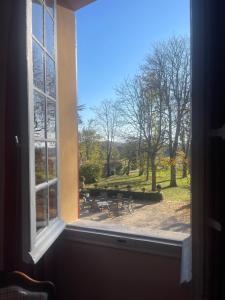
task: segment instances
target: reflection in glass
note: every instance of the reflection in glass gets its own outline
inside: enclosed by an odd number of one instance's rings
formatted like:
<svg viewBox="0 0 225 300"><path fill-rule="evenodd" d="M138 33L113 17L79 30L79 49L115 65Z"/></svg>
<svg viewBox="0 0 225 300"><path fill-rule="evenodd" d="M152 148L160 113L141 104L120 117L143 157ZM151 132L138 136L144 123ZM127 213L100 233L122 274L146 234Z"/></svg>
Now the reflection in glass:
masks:
<svg viewBox="0 0 225 300"><path fill-rule="evenodd" d="M47 188L36 192L36 229L38 232L41 228L42 229L48 225L48 190Z"/></svg>
<svg viewBox="0 0 225 300"><path fill-rule="evenodd" d="M45 12L45 46L51 55L54 57L54 24L53 20L50 16L46 10Z"/></svg>
<svg viewBox="0 0 225 300"><path fill-rule="evenodd" d="M43 44L43 5L37 0L33 0L32 3L32 31L33 35L37 38L39 42Z"/></svg>
<svg viewBox="0 0 225 300"><path fill-rule="evenodd" d="M39 45L33 40L33 77L34 85L41 90L44 91L44 55L43 51Z"/></svg>
<svg viewBox="0 0 225 300"><path fill-rule="evenodd" d="M52 16L54 16L54 0L45 0L45 3L48 8L48 9Z"/></svg>
<svg viewBox="0 0 225 300"><path fill-rule="evenodd" d="M37 185L46 181L47 180L46 175L46 165L47 167L46 160L46 151L45 142L35 142L35 171L36 185Z"/></svg>
<svg viewBox="0 0 225 300"><path fill-rule="evenodd" d="M57 155L56 146L56 142L48 142L48 180L49 180L53 179L57 177Z"/></svg>
<svg viewBox="0 0 225 300"><path fill-rule="evenodd" d="M55 102L48 99L47 104L47 138L55 139L56 137L56 104Z"/></svg>
<svg viewBox="0 0 225 300"><path fill-rule="evenodd" d="M57 217L57 183L54 184L49 187L49 219L53 219Z"/></svg>
<svg viewBox="0 0 225 300"><path fill-rule="evenodd" d="M44 138L45 136L45 97L41 94L35 91L34 92L34 130L34 134L36 138Z"/></svg>
<svg viewBox="0 0 225 300"><path fill-rule="evenodd" d="M56 94L56 89L55 85L56 83L55 76L56 78L55 71L55 65L53 60L46 54L46 93L52 97L55 98Z"/></svg>

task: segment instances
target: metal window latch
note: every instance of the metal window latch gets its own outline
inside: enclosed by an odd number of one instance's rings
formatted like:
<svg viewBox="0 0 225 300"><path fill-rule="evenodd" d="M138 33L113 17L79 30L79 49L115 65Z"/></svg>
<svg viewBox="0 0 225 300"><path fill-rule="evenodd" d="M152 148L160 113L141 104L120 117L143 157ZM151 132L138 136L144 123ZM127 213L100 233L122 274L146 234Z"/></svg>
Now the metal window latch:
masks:
<svg viewBox="0 0 225 300"><path fill-rule="evenodd" d="M223 231L222 230L222 226L221 223L212 218L208 218L208 226L219 232Z"/></svg>
<svg viewBox="0 0 225 300"><path fill-rule="evenodd" d="M224 141L225 139L225 123L221 128L213 130L211 130L210 135L212 137L218 137L223 139Z"/></svg>
<svg viewBox="0 0 225 300"><path fill-rule="evenodd" d="M16 147L19 147L20 146L20 142L18 136L13 137L15 138L15 143Z"/></svg>

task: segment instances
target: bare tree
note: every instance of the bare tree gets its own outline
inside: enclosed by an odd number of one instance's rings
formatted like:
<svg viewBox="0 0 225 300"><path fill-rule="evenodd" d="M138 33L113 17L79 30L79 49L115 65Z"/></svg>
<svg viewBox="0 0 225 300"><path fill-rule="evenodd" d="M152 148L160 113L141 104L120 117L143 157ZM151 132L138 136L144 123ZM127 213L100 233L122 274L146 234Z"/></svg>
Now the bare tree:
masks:
<svg viewBox="0 0 225 300"><path fill-rule="evenodd" d="M190 164L191 136L191 112L189 111L187 111L187 113L184 117L182 121L181 128L180 141L181 145L182 157L182 162L183 166L182 171L182 178L186 178L188 173L188 167Z"/></svg>
<svg viewBox="0 0 225 300"><path fill-rule="evenodd" d="M159 85L160 96L163 100L166 106L166 111L168 127L167 133L169 153L170 157L171 173L170 186L172 187L177 186L176 177L176 158L182 126L182 121L187 112L189 106L190 108L190 59L189 44L187 39L180 37L182 38L173 37L167 41L156 45L153 52L147 59L143 70L146 74L154 72L155 76L157 76Z"/></svg>
<svg viewBox="0 0 225 300"><path fill-rule="evenodd" d="M125 80L123 84L117 90L117 94L120 98L121 108L122 114L128 124L138 133L142 140L142 147L145 146L145 151L147 155L146 180L149 180L149 171L151 165L152 177L152 190L156 191L156 157L159 150L162 146L164 137L163 122L163 111L164 107L162 99L158 91L158 87L155 83L155 79L153 75L149 76L149 74L146 76L136 76L132 81Z"/></svg>
<svg viewBox="0 0 225 300"><path fill-rule="evenodd" d="M139 176L143 174L144 170L144 148L142 128L142 118L141 99L143 94L141 86L142 86L141 80L140 76L137 76L132 79L128 78L124 80L124 81L120 86L116 88L116 93L119 99L119 106L121 117L124 120L123 125L125 125L126 136L128 131L132 133L131 135L137 137L138 141L138 146L137 153L139 165Z"/></svg>
<svg viewBox="0 0 225 300"><path fill-rule="evenodd" d="M119 123L119 116L117 104L113 102L108 100L106 100L102 102L100 106L93 109L95 113L95 120L100 130L100 132L102 136L106 143L105 152L106 150L106 176L110 176L111 175L110 164L112 156L113 145L115 138L117 134Z"/></svg>
<svg viewBox="0 0 225 300"><path fill-rule="evenodd" d="M164 143L165 134L164 119L165 106L162 98L158 88L158 84L155 77L154 73L142 77L142 89L143 93L140 108L141 106L142 114L141 112L142 118L141 128L147 147L147 171L146 180L150 179L149 178L149 170L151 165L152 181L152 190L155 191L156 189L156 158L159 151L162 147Z"/></svg>

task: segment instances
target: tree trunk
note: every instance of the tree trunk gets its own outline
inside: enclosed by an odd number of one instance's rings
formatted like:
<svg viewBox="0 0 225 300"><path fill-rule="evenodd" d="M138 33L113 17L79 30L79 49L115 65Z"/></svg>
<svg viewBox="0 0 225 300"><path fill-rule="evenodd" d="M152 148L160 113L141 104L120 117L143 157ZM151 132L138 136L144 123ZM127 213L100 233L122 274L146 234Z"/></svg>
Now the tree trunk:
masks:
<svg viewBox="0 0 225 300"><path fill-rule="evenodd" d="M141 140L142 138L140 134L138 144L138 153L139 169L139 176L142 176L144 172L144 169L143 156L141 152L142 152L141 149Z"/></svg>
<svg viewBox="0 0 225 300"><path fill-rule="evenodd" d="M177 187L176 176L176 166L173 162L171 165L171 174L170 183L170 187Z"/></svg>
<svg viewBox="0 0 225 300"><path fill-rule="evenodd" d="M107 163L106 168L106 176L109 177L110 177L111 173L110 175L110 157L108 154L107 158L107 162L105 163Z"/></svg>
<svg viewBox="0 0 225 300"><path fill-rule="evenodd" d="M152 179L152 191L156 191L156 171L155 158L153 158L151 159L151 163Z"/></svg>
<svg viewBox="0 0 225 300"><path fill-rule="evenodd" d="M182 178L186 178L187 176L187 172L188 168L187 159L184 158L183 162L182 177Z"/></svg>
<svg viewBox="0 0 225 300"><path fill-rule="evenodd" d="M150 158L149 151L148 151L147 155L147 159L146 174L146 181L150 180L149 179L149 174L150 162Z"/></svg>
<svg viewBox="0 0 225 300"><path fill-rule="evenodd" d="M125 174L129 176L130 172L130 167L131 163L130 160L128 160L127 173Z"/></svg>

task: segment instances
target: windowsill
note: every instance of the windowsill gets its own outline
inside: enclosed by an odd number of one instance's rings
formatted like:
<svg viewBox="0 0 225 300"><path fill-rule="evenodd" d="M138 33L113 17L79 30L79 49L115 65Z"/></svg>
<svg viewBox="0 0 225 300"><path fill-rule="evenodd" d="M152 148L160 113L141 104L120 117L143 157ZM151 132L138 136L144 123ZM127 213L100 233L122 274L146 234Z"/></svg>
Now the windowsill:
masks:
<svg viewBox="0 0 225 300"><path fill-rule="evenodd" d="M67 225L64 234L65 239L78 242L103 246L122 249L131 251L140 252L163 256L172 257L180 259L182 255L183 242L191 235L186 233L158 230L147 230L131 226L123 226L115 224L104 224L93 221L85 220L79 220L71 224Z"/></svg>

